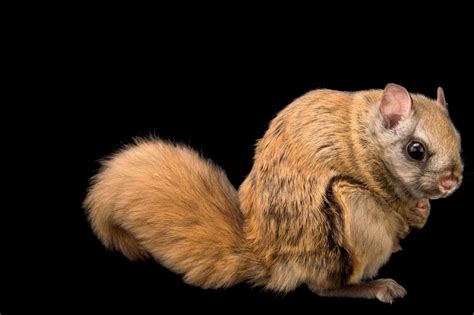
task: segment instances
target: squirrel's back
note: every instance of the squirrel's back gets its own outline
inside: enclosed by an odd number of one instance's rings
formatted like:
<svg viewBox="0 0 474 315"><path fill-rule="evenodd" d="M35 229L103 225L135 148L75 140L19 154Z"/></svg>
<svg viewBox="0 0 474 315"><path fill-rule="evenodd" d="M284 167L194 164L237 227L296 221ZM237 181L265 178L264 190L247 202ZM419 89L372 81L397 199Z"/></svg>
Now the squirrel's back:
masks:
<svg viewBox="0 0 474 315"><path fill-rule="evenodd" d="M237 192L220 168L186 147L157 140L138 140L135 144L126 148L103 163L103 168L94 178L90 190L84 203L91 224L96 234L108 248L119 250L131 259L142 258L151 255L162 264L178 273L183 274L186 282L204 287L223 287L232 285L241 280L244 272L249 272L250 258L243 244L243 216L240 210Z"/></svg>

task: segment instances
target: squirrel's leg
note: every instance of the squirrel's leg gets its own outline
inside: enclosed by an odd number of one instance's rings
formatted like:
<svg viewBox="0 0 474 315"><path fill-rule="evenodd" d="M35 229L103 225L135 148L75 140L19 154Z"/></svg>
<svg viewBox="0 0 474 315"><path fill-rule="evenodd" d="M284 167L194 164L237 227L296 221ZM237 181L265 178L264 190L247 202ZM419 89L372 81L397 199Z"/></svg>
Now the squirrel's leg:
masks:
<svg viewBox="0 0 474 315"><path fill-rule="evenodd" d="M415 208L409 210L406 215L407 220L409 225L415 228L419 229L423 228L426 223L430 213L430 203L428 199L420 199L417 203L415 207Z"/></svg>
<svg viewBox="0 0 474 315"><path fill-rule="evenodd" d="M399 236L407 227L401 216L393 210L383 201L364 187L356 183L340 180L332 185L332 206L340 210L344 221L344 247L350 252L352 273L342 284L334 284L330 287L309 282L309 288L320 296L345 297L377 299L383 302L392 303L394 299L403 297L406 293L405 289L392 279L379 279L371 281L362 281L362 279L372 278L377 274L378 270L389 258L392 253L399 245Z"/></svg>
<svg viewBox="0 0 474 315"><path fill-rule="evenodd" d="M320 296L333 297L365 298L370 299L377 299L386 303L392 303L396 298L400 298L406 295L406 290L395 281L391 279L379 279L371 281L363 282L356 284L349 285L335 289L325 290L321 290L310 288L313 291Z"/></svg>

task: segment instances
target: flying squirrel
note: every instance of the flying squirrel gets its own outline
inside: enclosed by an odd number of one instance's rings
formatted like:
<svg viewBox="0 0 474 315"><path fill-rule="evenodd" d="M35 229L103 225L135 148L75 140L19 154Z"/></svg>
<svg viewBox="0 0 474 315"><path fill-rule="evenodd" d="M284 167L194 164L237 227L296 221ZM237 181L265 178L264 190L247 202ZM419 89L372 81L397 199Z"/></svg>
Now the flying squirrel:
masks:
<svg viewBox="0 0 474 315"><path fill-rule="evenodd" d="M438 87L436 100L410 93L404 87L389 83L384 90L345 92L323 89L314 90L293 101L274 118L264 136L257 143L253 167L237 192L223 170L188 147L156 139L139 139L104 161L101 169L93 178L84 206L94 232L107 248L120 251L131 260L149 257L182 276L186 283L204 288L223 288L242 282L283 293L291 291L303 284L320 296L371 298L390 303L406 294L405 289L392 279L373 279L412 228L423 228L429 215L431 199L444 198L454 192L462 182L463 164L460 155L460 136L450 119L443 89Z"/></svg>

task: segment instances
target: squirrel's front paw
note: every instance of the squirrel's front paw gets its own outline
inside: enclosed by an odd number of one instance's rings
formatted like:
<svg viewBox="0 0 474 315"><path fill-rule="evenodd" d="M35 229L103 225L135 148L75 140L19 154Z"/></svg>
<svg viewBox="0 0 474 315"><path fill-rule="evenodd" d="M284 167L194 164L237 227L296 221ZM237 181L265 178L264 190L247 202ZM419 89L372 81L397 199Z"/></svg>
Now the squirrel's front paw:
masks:
<svg viewBox="0 0 474 315"><path fill-rule="evenodd" d="M430 203L428 199L420 199L417 203L415 207L415 208L410 209L407 214L407 219L410 226L420 229L423 228L426 223L430 213L430 207L431 209Z"/></svg>

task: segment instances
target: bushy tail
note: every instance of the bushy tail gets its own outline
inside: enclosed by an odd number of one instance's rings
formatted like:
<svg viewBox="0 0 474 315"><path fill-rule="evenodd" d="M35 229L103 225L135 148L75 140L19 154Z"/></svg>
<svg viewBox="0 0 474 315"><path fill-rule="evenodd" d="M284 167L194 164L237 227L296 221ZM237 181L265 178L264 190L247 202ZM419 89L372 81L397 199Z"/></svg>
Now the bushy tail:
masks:
<svg viewBox="0 0 474 315"><path fill-rule="evenodd" d="M176 272L183 274L186 282L203 287L223 287L232 285L249 277L258 278L263 269L244 245L243 228L243 217L239 207L238 194L221 169L184 146L176 145L157 140L139 140L103 163L103 167L94 178L89 192L84 203L93 230L107 248L118 250L131 259L143 258L150 255L165 266Z"/></svg>

